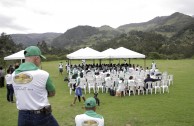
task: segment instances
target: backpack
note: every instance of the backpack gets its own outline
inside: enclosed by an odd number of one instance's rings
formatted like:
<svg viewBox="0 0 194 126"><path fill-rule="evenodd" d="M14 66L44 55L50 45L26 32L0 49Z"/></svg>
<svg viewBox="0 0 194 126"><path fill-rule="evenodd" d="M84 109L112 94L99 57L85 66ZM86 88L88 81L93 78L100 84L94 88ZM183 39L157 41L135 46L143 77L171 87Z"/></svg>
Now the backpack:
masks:
<svg viewBox="0 0 194 126"><path fill-rule="evenodd" d="M68 77L64 77L64 81L68 81Z"/></svg>
<svg viewBox="0 0 194 126"><path fill-rule="evenodd" d="M109 92L111 96L115 96L116 92L114 89L110 89Z"/></svg>

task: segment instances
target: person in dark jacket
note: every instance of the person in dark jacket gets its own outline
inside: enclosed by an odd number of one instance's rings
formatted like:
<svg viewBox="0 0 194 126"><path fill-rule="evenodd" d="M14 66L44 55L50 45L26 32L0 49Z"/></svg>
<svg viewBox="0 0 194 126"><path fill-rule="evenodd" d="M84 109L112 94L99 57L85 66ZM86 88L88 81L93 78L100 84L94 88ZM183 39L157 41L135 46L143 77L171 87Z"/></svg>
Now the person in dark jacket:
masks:
<svg viewBox="0 0 194 126"><path fill-rule="evenodd" d="M146 82L154 82L159 80L161 79L155 79L150 77L150 74L147 74L147 77L144 81L145 85L146 84L145 87L147 90L148 86L146 83Z"/></svg>

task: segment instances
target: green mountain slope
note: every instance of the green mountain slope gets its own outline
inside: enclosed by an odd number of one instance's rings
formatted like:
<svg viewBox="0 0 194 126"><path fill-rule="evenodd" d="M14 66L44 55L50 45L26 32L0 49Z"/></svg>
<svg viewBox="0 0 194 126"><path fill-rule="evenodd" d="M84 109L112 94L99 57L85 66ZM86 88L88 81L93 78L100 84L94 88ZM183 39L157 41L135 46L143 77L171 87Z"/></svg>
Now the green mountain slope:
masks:
<svg viewBox="0 0 194 126"><path fill-rule="evenodd" d="M38 41L39 42L45 41L48 45L50 45L54 38L58 37L58 36L62 34L60 33L43 33L41 34L35 33L31 34L12 34L10 35L15 43L18 44L20 43L24 45L22 46L26 46L24 47L32 45L37 45Z"/></svg>
<svg viewBox="0 0 194 126"><path fill-rule="evenodd" d="M160 34L165 35L165 36L170 37L180 30L193 22L194 22L194 18L193 18L190 16L182 14L182 13L177 12L169 16L167 16L157 17L147 22L141 23L136 23L123 25L117 28L117 29L122 31L126 33L133 30L142 31L154 31Z"/></svg>
<svg viewBox="0 0 194 126"><path fill-rule="evenodd" d="M89 46L93 45L98 44L111 39L121 34L120 33L120 32L108 26L103 26L99 28L95 27L87 26L77 26L77 27L67 30L66 32L53 40L52 45L57 47L60 48L77 48Z"/></svg>

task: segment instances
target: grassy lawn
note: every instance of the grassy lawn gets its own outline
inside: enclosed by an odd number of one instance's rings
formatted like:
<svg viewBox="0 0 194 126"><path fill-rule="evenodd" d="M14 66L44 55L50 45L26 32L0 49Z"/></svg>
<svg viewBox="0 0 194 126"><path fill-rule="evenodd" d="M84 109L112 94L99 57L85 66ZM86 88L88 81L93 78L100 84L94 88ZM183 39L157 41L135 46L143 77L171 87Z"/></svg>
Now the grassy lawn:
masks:
<svg viewBox="0 0 194 126"><path fill-rule="evenodd" d="M163 72L166 71L170 74L174 74L174 84L170 86L170 93L146 95L126 96L122 98L114 97L108 94L104 93L100 93L98 96L102 104L97 108L97 113L103 115L105 119L105 126L127 126L128 123L132 126L190 126L194 125L194 60L157 60L156 63L159 70ZM55 97L48 98L51 104L53 109L53 114L61 126L74 126L74 119L76 115L85 112L81 107L85 104L82 102L77 102L75 106L71 107L70 104L72 103L74 96L69 94L69 90L67 86L67 82L63 81L65 75L59 75L58 70L58 65L60 61L55 61L51 62L42 62L42 68L50 73L52 79L55 84L57 92ZM0 89L0 126L17 126L17 112L16 105L12 103L8 103L6 100L6 87ZM139 64L143 66L144 62L143 60L131 60L131 64ZM146 63L149 68L152 61L147 59ZM92 92L91 94L85 94L86 98L93 96ZM72 63L81 63L81 61L72 61ZM115 60L111 62L119 62Z"/></svg>

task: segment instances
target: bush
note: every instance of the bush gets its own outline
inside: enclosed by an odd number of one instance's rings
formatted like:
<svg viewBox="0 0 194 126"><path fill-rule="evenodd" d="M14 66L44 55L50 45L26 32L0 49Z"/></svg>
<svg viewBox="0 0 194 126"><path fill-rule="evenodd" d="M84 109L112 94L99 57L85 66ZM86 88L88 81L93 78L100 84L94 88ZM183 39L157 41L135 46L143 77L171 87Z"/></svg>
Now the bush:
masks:
<svg viewBox="0 0 194 126"><path fill-rule="evenodd" d="M184 57L184 55L182 54L171 54L173 55L169 55L168 58L169 59L177 60L178 59L183 59Z"/></svg>
<svg viewBox="0 0 194 126"><path fill-rule="evenodd" d="M151 52L148 54L148 58L151 59L161 59L161 55L159 53L155 52Z"/></svg>
<svg viewBox="0 0 194 126"><path fill-rule="evenodd" d="M46 60L49 61L63 60L66 60L66 58L67 60L66 55L46 55Z"/></svg>

